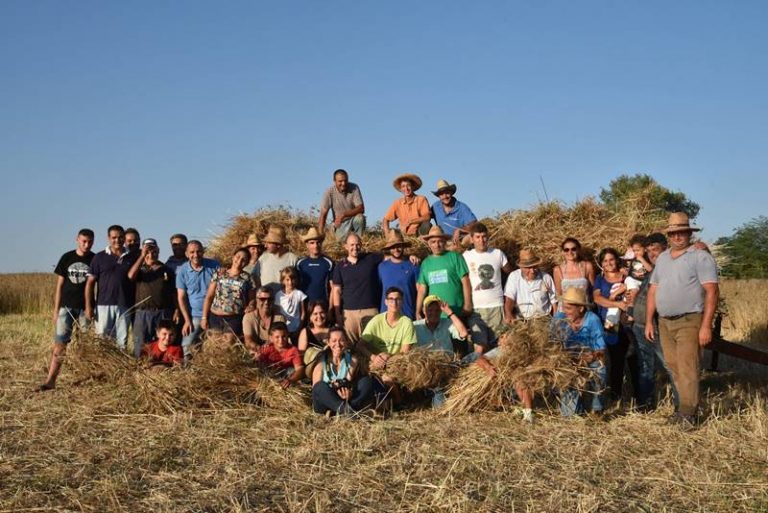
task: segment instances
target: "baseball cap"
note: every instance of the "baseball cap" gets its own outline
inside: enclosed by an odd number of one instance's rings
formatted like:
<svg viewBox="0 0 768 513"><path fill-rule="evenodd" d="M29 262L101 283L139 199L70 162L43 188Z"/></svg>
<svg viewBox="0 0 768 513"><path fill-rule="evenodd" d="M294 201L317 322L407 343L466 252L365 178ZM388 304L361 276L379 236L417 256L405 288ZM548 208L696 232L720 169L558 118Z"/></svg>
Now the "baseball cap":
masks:
<svg viewBox="0 0 768 513"><path fill-rule="evenodd" d="M146 238L145 240L144 238L143 245L145 246L149 245L150 246L157 246L157 243L155 239L151 238Z"/></svg>

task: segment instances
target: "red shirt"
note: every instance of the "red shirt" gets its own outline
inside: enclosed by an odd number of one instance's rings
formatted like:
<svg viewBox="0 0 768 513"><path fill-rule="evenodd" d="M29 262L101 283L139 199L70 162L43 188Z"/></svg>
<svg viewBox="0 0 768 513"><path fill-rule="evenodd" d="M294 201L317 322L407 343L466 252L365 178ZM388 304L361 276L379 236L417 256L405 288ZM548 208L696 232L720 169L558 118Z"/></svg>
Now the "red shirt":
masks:
<svg viewBox="0 0 768 513"><path fill-rule="evenodd" d="M171 365L175 363L181 363L183 360L183 351L181 346L168 346L165 352L159 349L159 341L155 341L145 345L142 349L142 355L149 358L152 363Z"/></svg>
<svg viewBox="0 0 768 513"><path fill-rule="evenodd" d="M266 365L269 367L277 369L285 369L293 367L295 369L303 365L303 361L297 348L292 345L280 351L277 350L273 344L269 343L260 347L259 351L258 362Z"/></svg>

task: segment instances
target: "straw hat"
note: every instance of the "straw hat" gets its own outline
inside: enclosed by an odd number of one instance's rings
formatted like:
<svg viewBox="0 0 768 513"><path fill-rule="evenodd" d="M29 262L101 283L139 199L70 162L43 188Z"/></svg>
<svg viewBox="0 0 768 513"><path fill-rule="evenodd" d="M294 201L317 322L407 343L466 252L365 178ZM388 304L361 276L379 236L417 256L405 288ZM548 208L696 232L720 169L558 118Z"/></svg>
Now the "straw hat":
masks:
<svg viewBox="0 0 768 513"><path fill-rule="evenodd" d="M248 237L246 242L244 246L246 247L255 246L263 246L263 242L261 241L256 233L251 233Z"/></svg>
<svg viewBox="0 0 768 513"><path fill-rule="evenodd" d="M571 287L566 289L559 299L564 303L582 306L590 306L587 296L586 290L582 288L578 287Z"/></svg>
<svg viewBox="0 0 768 513"><path fill-rule="evenodd" d="M400 184L403 180L407 180L411 182L413 191L420 189L422 185L422 180L418 176L414 174L406 173L398 176L394 179L393 184L394 188L398 191L400 191Z"/></svg>
<svg viewBox="0 0 768 513"><path fill-rule="evenodd" d="M444 233L442 229L438 226L432 226L429 231L427 235L421 236L421 239L426 242L432 238L441 238L447 240L452 237Z"/></svg>
<svg viewBox="0 0 768 513"><path fill-rule="evenodd" d="M303 360L305 367L305 373L307 378L312 379L313 371L317 363L317 357L321 351L319 348L312 346L308 346L303 356Z"/></svg>
<svg viewBox="0 0 768 513"><path fill-rule="evenodd" d="M287 244L285 230L282 226L276 225L270 225L267 235L264 237L263 242L267 243L282 244Z"/></svg>
<svg viewBox="0 0 768 513"><path fill-rule="evenodd" d="M324 235L319 233L315 227L310 227L305 235L301 236L302 241L307 242L312 240L316 240L320 241L324 240Z"/></svg>
<svg viewBox="0 0 768 513"><path fill-rule="evenodd" d="M690 225L689 218L687 214L683 212L675 212L670 214L668 221L668 225L665 231L666 234L684 231L692 231L690 232L700 231L700 228L696 227Z"/></svg>
<svg viewBox="0 0 768 513"><path fill-rule="evenodd" d="M541 258L538 257L532 249L526 249L528 248L520 250L519 259L517 262L518 267L522 268L526 268L535 267L541 264L542 262Z"/></svg>
<svg viewBox="0 0 768 513"><path fill-rule="evenodd" d="M397 246L409 247L411 245L410 242L405 241L401 231L396 229L394 229L389 231L386 239L386 243L382 249L387 250Z"/></svg>
<svg viewBox="0 0 768 513"><path fill-rule="evenodd" d="M450 184L447 180L443 179L439 179L437 183L437 187L435 191L431 192L436 196L439 196L440 193L445 190L449 190L454 195L458 187L454 184Z"/></svg>

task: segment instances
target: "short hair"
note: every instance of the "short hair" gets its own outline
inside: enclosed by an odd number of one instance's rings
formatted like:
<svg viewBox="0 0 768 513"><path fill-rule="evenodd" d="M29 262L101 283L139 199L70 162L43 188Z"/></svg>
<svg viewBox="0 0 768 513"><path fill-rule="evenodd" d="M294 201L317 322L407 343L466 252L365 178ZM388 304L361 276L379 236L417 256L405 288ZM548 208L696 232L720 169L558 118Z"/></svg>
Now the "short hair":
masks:
<svg viewBox="0 0 768 513"><path fill-rule="evenodd" d="M199 246L204 252L205 248L204 245L199 240L193 239L194 240L190 240L187 244L188 247L192 245L196 245Z"/></svg>
<svg viewBox="0 0 768 513"><path fill-rule="evenodd" d="M270 298L274 299L274 295L272 289L268 286L262 286L257 289L257 294L260 293L264 294L265 293L269 294Z"/></svg>
<svg viewBox="0 0 768 513"><path fill-rule="evenodd" d="M599 252L597 260L598 264L602 264L605 257L609 254L613 255L617 262L617 266L619 264L620 258L619 252L614 248L610 247L606 247Z"/></svg>
<svg viewBox="0 0 768 513"><path fill-rule="evenodd" d="M125 235L125 229L120 225L114 224L109 227L107 231L108 234L114 231L117 231L124 235Z"/></svg>
<svg viewBox="0 0 768 513"><path fill-rule="evenodd" d="M338 175L341 174L348 178L348 174L346 170L342 169L338 169L334 171L333 176L334 181Z"/></svg>
<svg viewBox="0 0 768 513"><path fill-rule="evenodd" d="M471 235L472 234L479 233L483 233L487 234L488 230L487 226L482 223L478 222L473 225L470 230Z"/></svg>
<svg viewBox="0 0 768 513"><path fill-rule="evenodd" d="M126 229L125 232L126 235L130 233L131 234L135 235L137 239L141 239L140 235L137 229L132 227L130 227Z"/></svg>
<svg viewBox="0 0 768 513"><path fill-rule="evenodd" d="M401 288L394 286L390 286L392 287L387 288L385 294L385 296L389 295L389 294L394 292L399 293L401 297L405 296Z"/></svg>
<svg viewBox="0 0 768 513"><path fill-rule="evenodd" d="M299 274L294 266L289 266L284 268L280 272L280 281L282 282L283 279L288 276L292 277L297 283L300 281Z"/></svg>
<svg viewBox="0 0 768 513"><path fill-rule="evenodd" d="M286 323L281 321L277 321L272 323L268 331L268 334L271 335L275 332L278 331L283 331L287 333L288 332L288 328Z"/></svg>
<svg viewBox="0 0 768 513"><path fill-rule="evenodd" d="M344 240L344 243L347 244L350 237L355 237L362 242L362 237L361 239L360 235L353 231L350 231L346 236Z"/></svg>
<svg viewBox="0 0 768 513"><path fill-rule="evenodd" d="M88 228L79 229L78 236L84 236L88 238L92 239L96 238L93 230Z"/></svg>
<svg viewBox="0 0 768 513"><path fill-rule="evenodd" d="M175 332L175 325L173 321L169 319L162 319L158 321L156 331L158 331L158 333L161 329L165 329L170 331Z"/></svg>
<svg viewBox="0 0 768 513"><path fill-rule="evenodd" d="M183 243L185 246L188 242L187 236L184 234L180 233L176 233L170 237L169 242L171 242L175 239L182 239Z"/></svg>
<svg viewBox="0 0 768 513"><path fill-rule="evenodd" d="M334 325L328 329L328 337L330 338L331 334L335 332L340 332L345 339L347 338L345 330L341 327L337 325Z"/></svg>
<svg viewBox="0 0 768 513"><path fill-rule="evenodd" d="M663 248L667 248L668 244L667 239L665 235L659 232L655 232L646 237L643 243L644 246L647 247L653 244L660 244Z"/></svg>
<svg viewBox="0 0 768 513"><path fill-rule="evenodd" d="M576 247L577 251L580 251L582 247L580 242L575 238L571 237L567 237L562 241L560 247L562 251L567 243L573 243Z"/></svg>
<svg viewBox="0 0 768 513"><path fill-rule="evenodd" d="M646 238L647 237L642 234L636 234L631 237L629 241L629 245L632 246L636 244L644 245Z"/></svg>

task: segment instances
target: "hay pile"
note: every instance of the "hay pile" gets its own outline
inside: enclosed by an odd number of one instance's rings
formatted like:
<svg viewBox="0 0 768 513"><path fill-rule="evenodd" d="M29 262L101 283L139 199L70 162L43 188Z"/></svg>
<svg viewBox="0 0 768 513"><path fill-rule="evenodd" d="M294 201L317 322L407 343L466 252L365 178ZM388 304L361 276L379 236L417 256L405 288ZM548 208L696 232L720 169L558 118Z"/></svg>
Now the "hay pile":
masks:
<svg viewBox="0 0 768 513"><path fill-rule="evenodd" d="M570 387L583 388L589 376L589 371L577 365L571 355L563 349L561 338L556 334L550 333L548 318L541 318L535 320L518 322L508 331L501 336L506 340L499 341L502 347L500 356L492 361L498 373L493 378L477 365L471 365L463 370L453 382L448 390L448 399L442 413L450 415L465 414L470 412L503 408L508 402L515 383L521 383L538 395L546 395L553 391L561 391Z"/></svg>
<svg viewBox="0 0 768 513"><path fill-rule="evenodd" d="M455 363L452 355L439 351L429 351L416 349L405 353L395 354L387 361L386 374L410 391L420 390L444 387L457 375L459 368Z"/></svg>
<svg viewBox="0 0 768 513"><path fill-rule="evenodd" d="M95 405L96 409L107 411L125 411L160 414L203 409L220 409L254 404L282 410L303 410L307 408L306 393L295 388L283 390L277 382L255 365L250 355L239 346L223 348L219 345L215 350L202 351L197 354L188 368L175 367L157 373L146 368L144 362L138 361L118 349L112 341L83 333L72 346L68 363L74 376L76 385L92 382L99 383L114 389L103 404Z"/></svg>

